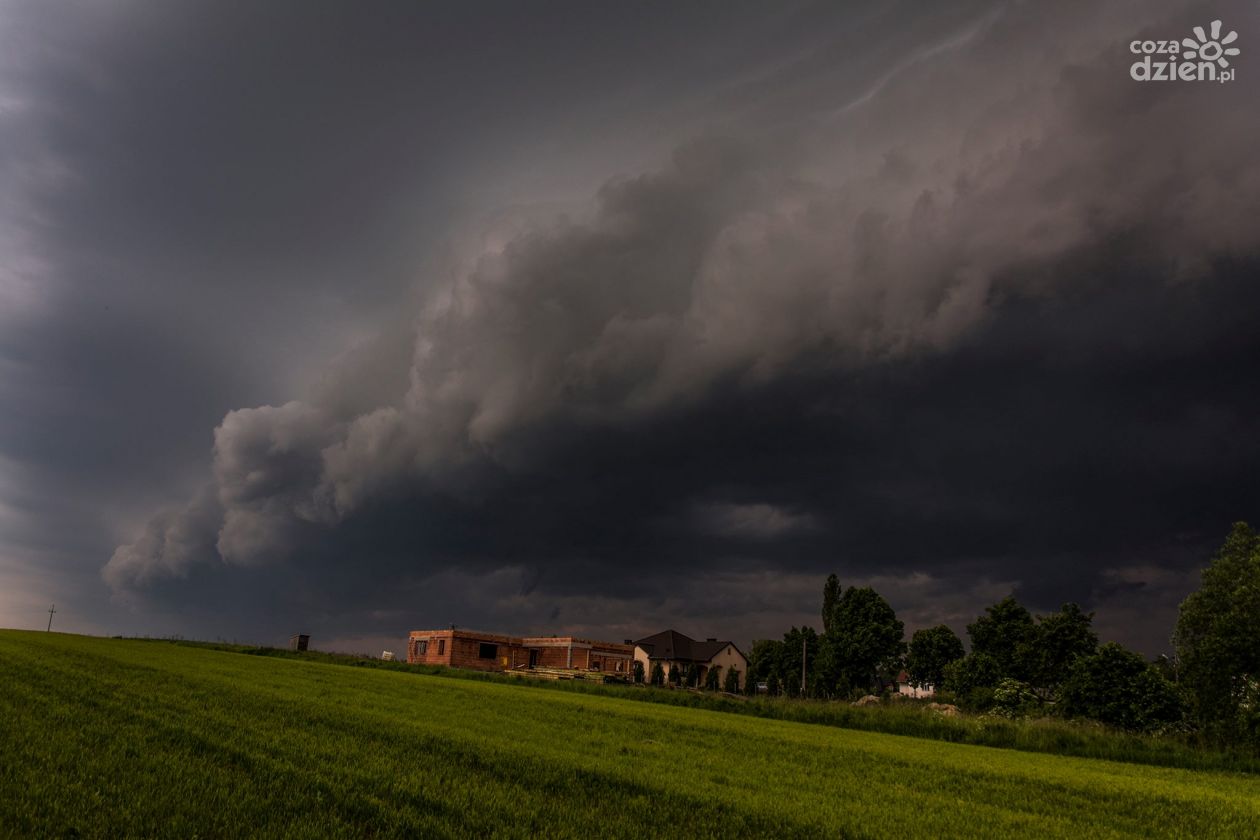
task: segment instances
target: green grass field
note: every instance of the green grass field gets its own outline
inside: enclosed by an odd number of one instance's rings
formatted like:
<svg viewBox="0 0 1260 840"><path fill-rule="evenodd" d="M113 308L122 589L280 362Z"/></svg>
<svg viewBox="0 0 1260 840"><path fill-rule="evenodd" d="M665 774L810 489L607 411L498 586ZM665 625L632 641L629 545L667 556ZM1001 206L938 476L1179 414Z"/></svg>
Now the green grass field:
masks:
<svg viewBox="0 0 1260 840"><path fill-rule="evenodd" d="M1051 837L1255 837L1260 820L1260 778L1245 774L1177 769L995 749L569 692L531 690L524 687L134 641L0 630L0 835L20 837L236 836L597 837L876 836L909 832L925 837L1024 836Z"/></svg>

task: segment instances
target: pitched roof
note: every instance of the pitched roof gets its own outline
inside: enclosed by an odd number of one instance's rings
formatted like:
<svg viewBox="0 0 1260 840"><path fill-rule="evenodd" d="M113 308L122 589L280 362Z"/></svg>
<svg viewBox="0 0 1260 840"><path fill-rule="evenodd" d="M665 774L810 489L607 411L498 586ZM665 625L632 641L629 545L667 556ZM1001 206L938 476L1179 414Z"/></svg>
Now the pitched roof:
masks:
<svg viewBox="0 0 1260 840"><path fill-rule="evenodd" d="M677 661L708 662L732 642L726 640L718 641L698 641L671 629L636 640L635 644L645 650L651 659L661 659Z"/></svg>

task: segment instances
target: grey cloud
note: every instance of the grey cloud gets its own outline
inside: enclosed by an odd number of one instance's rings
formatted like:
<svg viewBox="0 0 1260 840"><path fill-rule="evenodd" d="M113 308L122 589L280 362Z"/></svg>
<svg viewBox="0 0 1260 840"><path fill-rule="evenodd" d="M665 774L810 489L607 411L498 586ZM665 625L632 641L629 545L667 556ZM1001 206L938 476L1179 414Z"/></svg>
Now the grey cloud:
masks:
<svg viewBox="0 0 1260 840"><path fill-rule="evenodd" d="M1134 30L1096 33L1084 46L1071 37L1087 27L1080 21L1047 31L1040 13L984 18L964 42L897 68L859 108L816 124L794 120L737 145L714 137L683 145L659 171L606 183L589 214L557 221L533 220L469 259L452 284L435 292L419 316L407 396L340 425L299 404L232 413L216 434L216 475L224 517L217 550L230 563L282 562L306 528L330 528L418 485L473 505L566 451L545 429L631 428L671 416L730 383L750 400L771 383L810 371L822 378L953 351L1012 300L1056 302L1083 282L1063 269L1077 254L1131 237L1140 238L1150 262L1172 264L1174 274L1147 282L1176 282L1220 257L1252 253L1257 193L1227 187L1257 177L1257 164L1238 139L1256 134L1256 114L1225 89L1135 90L1113 39ZM772 537L804 530L771 502L729 503L726 535ZM1085 58L1056 70L1019 64L1006 44L1055 37ZM973 83L972 96L943 129L934 106L942 76L949 86ZM913 503L916 492L888 476L875 479L891 506ZM1003 521L1003 499L959 499L989 521ZM476 540L462 548L494 567L499 549ZM652 514L648 528L669 528L673 511ZM949 491L936 485L926 492L948 506ZM1206 134L1192 128L1211 117L1220 129ZM697 571L723 558L694 558ZM1079 14L1096 23L1078 6L1054 22ZM675 504L693 504L679 487Z"/></svg>
<svg viewBox="0 0 1260 840"><path fill-rule="evenodd" d="M207 489L182 508L162 512L149 521L141 537L133 543L117 548L101 572L106 581L117 592L127 592L141 589L164 578L185 578L194 567L219 564L220 556L215 548L224 513L212 490Z"/></svg>
<svg viewBox="0 0 1260 840"><path fill-rule="evenodd" d="M104 580L133 603L250 615L269 605L350 639L442 609L512 626L625 629L683 612L713 626L724 612L761 627L807 613L815 578L836 567L852 580L879 580L913 622L951 621L1014 588L1041 609L1068 597L1120 609L1102 569L1137 569L1166 526L1190 534L1183 552L1160 557L1169 593L1254 486L1255 447L1238 438L1255 400L1230 374L1257 355L1249 323L1260 168L1248 143L1260 130L1247 85L1141 86L1127 78L1127 40L1200 22L1201 5L1072 3L1048 5L965 4L927 13L902 6L859 14L805 4L774 22L737 9L723 26L687 15L694 49L671 48L632 22L608 58L572 46L569 59L593 67L590 80L564 80L563 66L523 61L521 90L503 99L489 92L503 77L438 56L427 73L468 72L465 102L393 80L411 20L354 26L382 59L361 67L345 46L317 61L318 14L285 34L284 53L328 84L316 97L286 71L253 76L272 45L237 15L159 16L149 33L211 32L197 54L218 55L224 34L245 33L221 81L263 80L257 99L233 94L198 107L145 76L171 59L162 49L106 64L106 88L70 85L68 126L46 146L88 172L131 135L170 183L125 170L57 189L41 206L78 236L55 266L102 267L127 306L78 350L126 347L142 364L101 377L101 404L113 405L130 382L181 462L179 482L149 464L133 483L188 486L216 419L210 486L185 507L132 490L135 509L167 509L115 549ZM550 132L524 116L519 143L597 136L595 114L644 146L675 148L643 172L584 148L583 171L602 165L605 182L583 203L518 205L458 231L449 259L432 258L453 199L407 209L374 196L483 190L477 159L500 120L469 120L481 103L521 99L520 110L550 116L546 93L563 102L601 102ZM635 54L630 44L652 44L666 56L623 91L611 56ZM651 97L671 68L687 68L679 95L636 112L628 103ZM197 381L198 404L163 408L163 383ZM425 37L459 37L467 22L439 15ZM447 116L421 154L406 152L437 112ZM250 128L251 135L198 135L210 119ZM539 179L562 178L565 165L557 153L539 161ZM101 316L105 293L78 308L75 326ZM156 102L170 118L146 134L141 113ZM30 423L5 437L55 448ZM142 305L156 271L173 286ZM285 103L276 113L246 119L265 100ZM98 434L113 443L131 415ZM768 579L796 581L773 600ZM569 45L571 29L537 35ZM100 481L123 471L107 458Z"/></svg>
<svg viewBox="0 0 1260 840"><path fill-rule="evenodd" d="M799 513L762 503L740 504L725 503L698 506L696 513L697 522L701 528L718 535L759 539L770 539L797 532L814 530L818 525L808 513Z"/></svg>

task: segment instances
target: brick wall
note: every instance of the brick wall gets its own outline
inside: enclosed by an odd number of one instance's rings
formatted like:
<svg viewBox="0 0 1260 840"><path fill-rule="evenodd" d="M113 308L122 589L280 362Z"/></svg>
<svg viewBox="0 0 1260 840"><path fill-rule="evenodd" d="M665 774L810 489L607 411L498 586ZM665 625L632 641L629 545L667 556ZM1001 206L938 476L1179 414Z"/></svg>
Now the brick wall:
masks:
<svg viewBox="0 0 1260 840"><path fill-rule="evenodd" d="M411 631L409 639L407 661L411 664L439 665L485 671L505 671L529 666L532 653L535 666L546 668L596 669L608 673L629 675L632 670L633 646L566 637L542 637L520 638L474 631L445 629L447 630ZM482 644L495 645L494 658L482 657Z"/></svg>
<svg viewBox="0 0 1260 840"><path fill-rule="evenodd" d="M433 631L413 631L410 635L408 647L408 664L440 665L486 671L503 671L528 662L527 654L514 637L459 630L437 630ZM494 645L494 657L482 658L482 644Z"/></svg>

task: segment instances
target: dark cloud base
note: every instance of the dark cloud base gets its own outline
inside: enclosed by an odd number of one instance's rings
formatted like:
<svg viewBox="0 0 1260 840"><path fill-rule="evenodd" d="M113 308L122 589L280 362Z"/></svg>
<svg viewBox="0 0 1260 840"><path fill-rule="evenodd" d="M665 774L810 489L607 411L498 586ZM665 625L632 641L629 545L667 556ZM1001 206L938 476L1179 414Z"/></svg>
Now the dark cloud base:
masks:
<svg viewBox="0 0 1260 840"><path fill-rule="evenodd" d="M911 623L961 623L1010 589L1040 610L1070 599L1097 607L1103 630L1151 652L1164 648L1176 605L1232 519L1257 517L1257 446L1257 112L1246 50L1233 85L1141 85L1128 77L1129 39L1170 37L1219 16L1250 44L1251 6L1156 0L1138 5L1080 2L1047 4L829 4L607 8L595 5L397 8L380 15L347 15L340 6L18 4L0 9L0 469L0 613L55 599L94 630L162 629L277 642L300 625L322 638L385 637L434 622L631 635L665 625L745 639L813 618L824 573L879 585Z"/></svg>
<svg viewBox="0 0 1260 840"><path fill-rule="evenodd" d="M1260 442L1248 432L1260 402L1251 372L1260 364L1260 339L1250 313L1260 311L1260 261L1221 262L1192 284L1161 277L1134 249L1119 244L1065 260L1056 270L1076 279L1051 300L1015 294L996 304L987 322L954 351L844 371L807 356L772 385L750 385L734 374L686 408L611 427L571 421L518 429L504 447L526 452L507 467L488 454L469 467L458 495L415 481L362 508L333 530L311 525L288 563L261 569L197 566L188 579L168 581L149 595L169 603L236 603L221 619L257 621L266 612L312 617L345 628L348 604L389 613L385 620L362 613L360 632L390 633L435 620L418 608L428 581L452 569L475 578L509 566L521 569L524 592L542 604L595 594L611 598L610 625L631 622L641 601L672 590L691 591L709 575L773 569L785 575L824 575L833 569L849 580L927 573L962 598L980 581L1008 580L1027 604L1046 611L1069 599L1094 608L1123 591L1166 585L1163 580L1115 582L1113 570L1159 568L1189 572L1204 562L1234 519L1254 518L1260 498ZM811 527L763 535L698 528L692 511L702 505L766 505L809 520ZM497 626L495 598L472 594L459 621ZM1128 642L1151 647L1168 634L1154 624L1132 629Z"/></svg>

